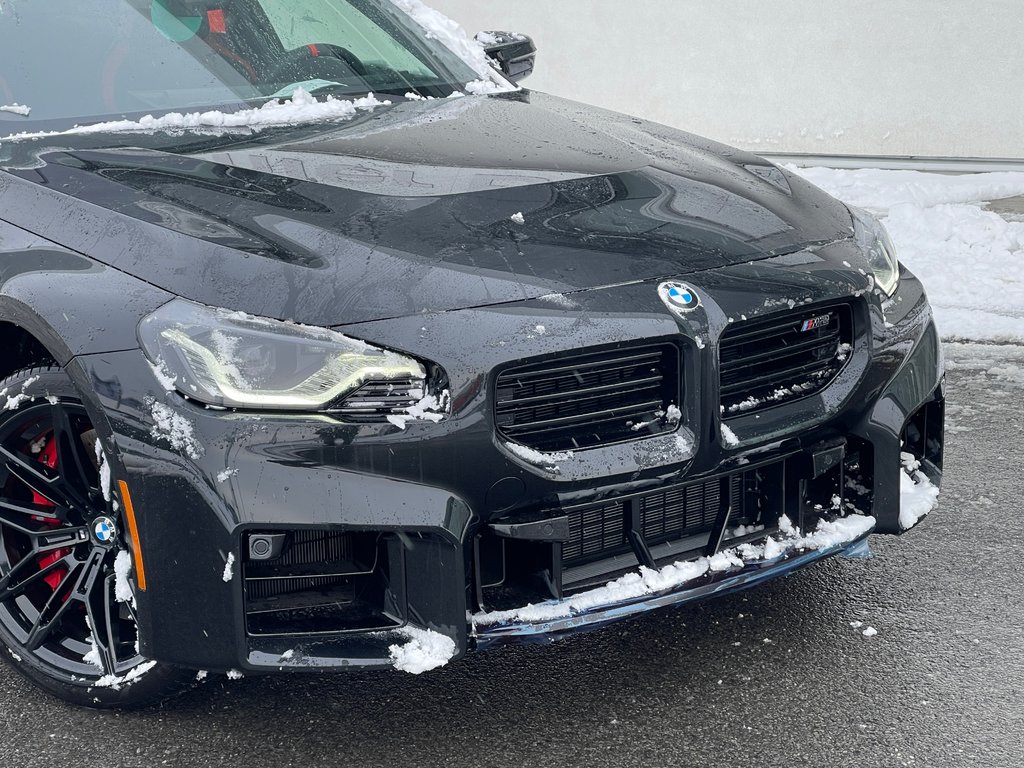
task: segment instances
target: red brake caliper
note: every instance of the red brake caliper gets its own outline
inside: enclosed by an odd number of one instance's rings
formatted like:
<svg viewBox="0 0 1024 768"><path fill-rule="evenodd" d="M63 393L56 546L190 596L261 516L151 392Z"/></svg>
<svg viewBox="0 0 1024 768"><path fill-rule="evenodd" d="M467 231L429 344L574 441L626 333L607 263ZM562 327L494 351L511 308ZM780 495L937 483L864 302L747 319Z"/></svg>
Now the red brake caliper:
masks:
<svg viewBox="0 0 1024 768"><path fill-rule="evenodd" d="M56 469L58 462L56 444L51 436L47 441L38 455L38 461L51 469ZM70 553L70 549L65 548L56 550L40 556L38 563L41 570L58 561ZM67 574L67 568L62 566L43 576L44 581L50 586L52 590L56 591ZM32 490L33 502L40 506L52 508L56 505ZM61 525L60 521L43 518L37 518L40 522L57 527Z"/></svg>

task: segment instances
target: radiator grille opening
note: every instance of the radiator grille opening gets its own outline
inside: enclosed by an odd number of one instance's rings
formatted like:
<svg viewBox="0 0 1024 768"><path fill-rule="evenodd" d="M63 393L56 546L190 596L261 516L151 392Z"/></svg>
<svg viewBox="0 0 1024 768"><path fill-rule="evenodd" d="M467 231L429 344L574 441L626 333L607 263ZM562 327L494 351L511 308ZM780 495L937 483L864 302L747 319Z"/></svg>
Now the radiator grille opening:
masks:
<svg viewBox="0 0 1024 768"><path fill-rule="evenodd" d="M851 308L846 304L824 308L810 308L767 319L742 322L730 326L722 336L719 345L721 410L726 419L757 412L815 394L828 386L852 356L853 328Z"/></svg>
<svg viewBox="0 0 1024 768"><path fill-rule="evenodd" d="M622 349L564 357L503 371L496 381L495 418L499 433L510 440L537 450L550 451L581 449L639 438L674 430L677 423L665 418L666 407L681 403L678 347L666 344Z"/></svg>
<svg viewBox="0 0 1024 768"><path fill-rule="evenodd" d="M709 532L712 528L721 505L722 483L720 477L706 482L677 487L639 497L640 529L648 546ZM569 541L563 545L563 563L567 567L632 551L627 538L627 517L632 514L632 500L621 500L574 509L569 512ZM728 486L732 508L729 526L741 525L747 514L742 473L730 477Z"/></svg>

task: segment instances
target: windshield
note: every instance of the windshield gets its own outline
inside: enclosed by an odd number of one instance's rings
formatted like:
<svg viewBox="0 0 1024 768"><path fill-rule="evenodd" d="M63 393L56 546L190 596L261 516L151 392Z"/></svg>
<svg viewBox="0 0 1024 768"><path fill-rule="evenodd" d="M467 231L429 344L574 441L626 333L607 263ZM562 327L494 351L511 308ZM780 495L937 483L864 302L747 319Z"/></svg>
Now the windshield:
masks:
<svg viewBox="0 0 1024 768"><path fill-rule="evenodd" d="M275 97L288 97L299 87L313 94L360 95L368 93L444 97L482 76L397 8L391 0L0 0L0 133L13 132L30 123L71 124L131 115L211 108L240 108Z"/></svg>

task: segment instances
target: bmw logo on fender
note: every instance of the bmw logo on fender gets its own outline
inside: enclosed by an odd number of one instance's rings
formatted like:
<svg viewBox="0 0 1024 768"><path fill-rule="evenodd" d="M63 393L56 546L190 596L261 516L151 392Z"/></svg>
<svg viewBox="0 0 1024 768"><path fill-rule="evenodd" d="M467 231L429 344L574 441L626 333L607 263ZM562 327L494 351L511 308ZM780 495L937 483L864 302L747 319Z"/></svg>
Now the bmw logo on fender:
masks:
<svg viewBox="0 0 1024 768"><path fill-rule="evenodd" d="M700 306L700 300L696 293L687 285L679 282L669 281L660 284L658 291L662 300L670 310L680 315L691 311Z"/></svg>

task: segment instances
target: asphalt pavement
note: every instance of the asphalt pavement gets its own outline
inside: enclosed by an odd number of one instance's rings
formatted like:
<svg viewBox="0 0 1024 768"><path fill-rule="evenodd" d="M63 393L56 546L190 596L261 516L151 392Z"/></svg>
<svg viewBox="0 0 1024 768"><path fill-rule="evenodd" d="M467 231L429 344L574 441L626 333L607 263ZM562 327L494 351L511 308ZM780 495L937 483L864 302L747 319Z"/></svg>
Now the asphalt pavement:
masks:
<svg viewBox="0 0 1024 768"><path fill-rule="evenodd" d="M248 768L335 766L816 766L983 766L987 768L1024 767L1024 550L1021 544L1024 486L1020 449L1024 430L1024 350L1018 347L949 345L947 472L940 507L918 529L900 538L873 537L873 560L831 560L769 585L694 608L665 612L549 646L512 648L478 654L419 678L398 672L210 681L160 709L139 713L99 713L68 707L37 692L8 667L0 668L0 767L241 766ZM879 633L865 638L867 625Z"/></svg>

